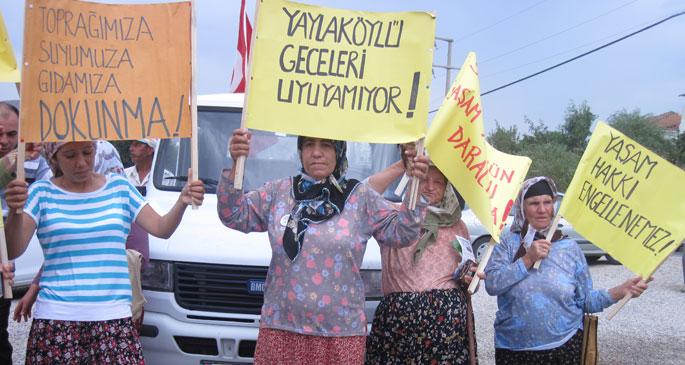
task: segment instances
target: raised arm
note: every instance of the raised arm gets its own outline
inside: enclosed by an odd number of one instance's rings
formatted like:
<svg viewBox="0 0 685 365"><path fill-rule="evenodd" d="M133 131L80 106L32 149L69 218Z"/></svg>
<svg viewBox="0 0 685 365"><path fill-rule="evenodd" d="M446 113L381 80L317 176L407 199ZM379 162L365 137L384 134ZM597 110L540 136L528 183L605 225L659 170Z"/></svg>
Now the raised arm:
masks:
<svg viewBox="0 0 685 365"><path fill-rule="evenodd" d="M426 213L427 205L426 201L419 201L414 210L410 210L408 206L408 194L405 194L405 198L400 206L399 210L393 206L379 195L375 190L371 190L367 202L366 213L370 220L369 226L374 237L379 244L384 244L392 246L407 246L414 242L418 237L420 233L422 223ZM423 181L428 169L428 160L426 156L418 156L414 158L414 162L409 174Z"/></svg>
<svg viewBox="0 0 685 365"><path fill-rule="evenodd" d="M24 180L13 180L7 186L5 192L5 196L9 211L5 226L5 230L9 259L13 259L23 254L27 247L30 240L36 229L36 224L32 217L25 211L21 214L17 214L17 209L23 209L28 199L28 186Z"/></svg>
<svg viewBox="0 0 685 365"><path fill-rule="evenodd" d="M181 221L186 208L191 204L201 205L204 197L204 185L201 181L197 180L188 183L184 187L178 199L169 212L162 216L155 212L149 205L145 205L141 210L136 219L136 222L149 233L157 237L164 238L169 238L177 228ZM191 176L190 168L187 176Z"/></svg>
<svg viewBox="0 0 685 365"><path fill-rule="evenodd" d="M374 190L380 194L382 194L388 187L388 186L405 172L404 166L401 160L394 163L385 169L369 177L368 182L369 186Z"/></svg>

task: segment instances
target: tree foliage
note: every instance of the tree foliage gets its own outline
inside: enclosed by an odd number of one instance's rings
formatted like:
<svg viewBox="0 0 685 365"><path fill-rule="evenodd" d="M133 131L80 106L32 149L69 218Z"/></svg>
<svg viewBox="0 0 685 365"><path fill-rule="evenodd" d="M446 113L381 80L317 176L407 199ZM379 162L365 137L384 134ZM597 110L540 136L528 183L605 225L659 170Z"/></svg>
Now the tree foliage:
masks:
<svg viewBox="0 0 685 365"><path fill-rule="evenodd" d="M608 121L611 126L620 131L640 144L668 160L677 163L678 157L676 143L665 137L662 129L657 125L650 121L651 115L647 114L641 114L638 108L632 111L622 110L613 114Z"/></svg>
<svg viewBox="0 0 685 365"><path fill-rule="evenodd" d="M566 145L569 150L578 153L582 153L585 149L591 133L590 129L592 122L596 119L596 115L592 113L588 105L585 101L579 105L575 105L572 101L567 108L564 123L561 127L561 131L564 136Z"/></svg>

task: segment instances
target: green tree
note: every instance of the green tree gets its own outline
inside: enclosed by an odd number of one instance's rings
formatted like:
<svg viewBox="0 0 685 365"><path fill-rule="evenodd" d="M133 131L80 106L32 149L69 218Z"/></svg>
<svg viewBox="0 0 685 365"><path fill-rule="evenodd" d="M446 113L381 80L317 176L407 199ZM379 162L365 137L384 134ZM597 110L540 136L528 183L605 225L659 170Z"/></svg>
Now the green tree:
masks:
<svg viewBox="0 0 685 365"><path fill-rule="evenodd" d="M500 151L511 154L517 154L520 150L520 137L518 129L515 125L508 128L502 127L497 121L495 130L490 133L487 138L488 142L495 148Z"/></svg>
<svg viewBox="0 0 685 365"><path fill-rule="evenodd" d="M119 153L122 163L124 167L128 167L134 165L130 158L129 147L132 141L130 140L120 140L118 141L110 141L112 143Z"/></svg>
<svg viewBox="0 0 685 365"><path fill-rule="evenodd" d="M683 133L680 133L676 141L675 142L675 147L674 151L675 155L673 160L682 167L684 167L685 165L685 131L681 132Z"/></svg>
<svg viewBox="0 0 685 365"><path fill-rule="evenodd" d="M587 145L588 139L591 133L590 129L592 122L596 117L596 115L592 113L586 101L576 106L572 101L567 108L564 123L561 127L561 131L564 136L566 145L570 151L582 154Z"/></svg>
<svg viewBox="0 0 685 365"><path fill-rule="evenodd" d="M547 176L552 178L561 192L565 191L573 177L575 170L580 159L580 155L574 152L568 150L564 144L556 143L540 143L536 144L526 144L522 146L521 155L527 156L532 159L532 164L529 169L527 177L542 176Z"/></svg>
<svg viewBox="0 0 685 365"><path fill-rule="evenodd" d="M664 137L663 130L657 125L650 121L651 115L647 114L641 114L638 108L628 113L625 109L611 115L608 121L610 125L623 133L645 147L669 161L676 162L676 146L674 142Z"/></svg>
<svg viewBox="0 0 685 365"><path fill-rule="evenodd" d="M529 127L528 133L521 138L521 146L545 144L559 144L565 146L566 140L561 131L551 131L541 120L536 123L524 116L524 121Z"/></svg>

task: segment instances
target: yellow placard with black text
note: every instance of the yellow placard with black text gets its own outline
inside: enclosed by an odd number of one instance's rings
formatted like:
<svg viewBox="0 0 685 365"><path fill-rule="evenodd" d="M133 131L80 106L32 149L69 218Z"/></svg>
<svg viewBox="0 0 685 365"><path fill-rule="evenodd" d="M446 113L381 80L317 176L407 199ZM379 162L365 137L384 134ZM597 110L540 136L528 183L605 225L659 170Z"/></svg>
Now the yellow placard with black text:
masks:
<svg viewBox="0 0 685 365"><path fill-rule="evenodd" d="M435 17L427 12L407 12L379 13L337 9L302 4L280 0L266 0L259 4L256 26L245 123L248 128L316 137L343 140L388 143L406 142L416 140L424 135L427 123L434 41Z"/></svg>
<svg viewBox="0 0 685 365"><path fill-rule="evenodd" d="M4 21L2 14L0 12L0 82L11 82L18 83L20 80L20 73L16 61L14 53Z"/></svg>
<svg viewBox="0 0 685 365"><path fill-rule="evenodd" d="M605 123L599 122L595 129L568 188L559 211L573 226L576 231L616 259L633 272L644 277L651 275L661 262L680 245L685 236L685 196L682 191L685 186L685 172Z"/></svg>
<svg viewBox="0 0 685 365"><path fill-rule="evenodd" d="M528 157L507 154L497 150L489 144L485 138L479 80L475 53L470 52L444 100L428 131L426 139L426 147L433 162L456 188L495 241L499 243L499 235L505 224L510 211L531 163Z"/></svg>
<svg viewBox="0 0 685 365"><path fill-rule="evenodd" d="M191 87L191 2L148 4L106 4L73 0L33 0L26 2L22 71L20 136L24 142L73 141L189 137L191 133L189 94Z"/></svg>

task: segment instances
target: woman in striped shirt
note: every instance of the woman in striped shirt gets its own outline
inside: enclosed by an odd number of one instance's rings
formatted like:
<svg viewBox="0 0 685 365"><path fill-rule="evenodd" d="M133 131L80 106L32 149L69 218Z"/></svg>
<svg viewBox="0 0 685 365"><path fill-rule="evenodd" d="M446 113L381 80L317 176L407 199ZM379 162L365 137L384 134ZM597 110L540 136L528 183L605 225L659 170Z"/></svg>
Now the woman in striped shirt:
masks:
<svg viewBox="0 0 685 365"><path fill-rule="evenodd" d="M22 255L35 231L42 246L45 260L40 289L28 342L26 364L57 363L105 363L134 364L143 363L143 356L138 336L133 327L130 308L131 294L125 245L132 221L136 222L151 234L167 239L179 225L186 207L192 203L201 204L204 194L203 184L198 180L187 184L176 203L166 215L161 216L148 206L140 194L124 177L113 174L106 176L93 172L95 146L93 142L46 143L43 151L54 172L54 178L34 183L28 190L24 181L15 180L8 185L6 197L10 210L6 227L9 254L12 258ZM16 214L16 209L24 208L23 214Z"/></svg>

